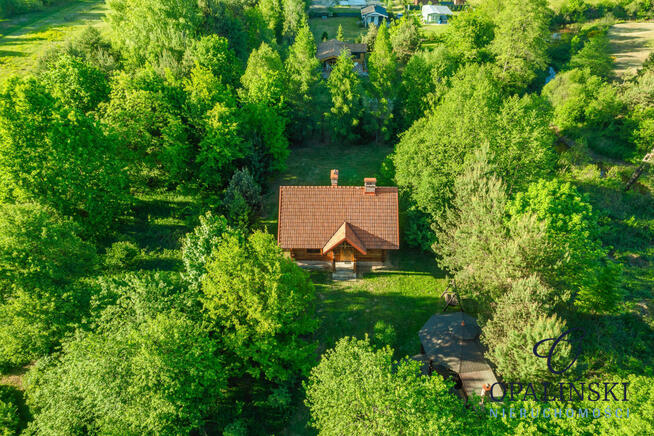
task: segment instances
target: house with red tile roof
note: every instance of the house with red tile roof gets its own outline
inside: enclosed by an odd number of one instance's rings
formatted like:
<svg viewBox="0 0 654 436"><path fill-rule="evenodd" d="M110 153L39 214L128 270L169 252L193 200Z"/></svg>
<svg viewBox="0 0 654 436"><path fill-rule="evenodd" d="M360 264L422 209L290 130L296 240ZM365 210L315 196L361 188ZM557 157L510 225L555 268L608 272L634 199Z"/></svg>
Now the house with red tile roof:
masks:
<svg viewBox="0 0 654 436"><path fill-rule="evenodd" d="M388 250L399 250L398 191L396 187L378 187L374 178L365 178L363 186L338 186L338 170L331 170L331 185L323 186L280 186L279 198L278 241L283 250L299 263L303 265L313 265L327 267L335 271L349 271L356 273L357 265L380 265L385 261Z"/></svg>

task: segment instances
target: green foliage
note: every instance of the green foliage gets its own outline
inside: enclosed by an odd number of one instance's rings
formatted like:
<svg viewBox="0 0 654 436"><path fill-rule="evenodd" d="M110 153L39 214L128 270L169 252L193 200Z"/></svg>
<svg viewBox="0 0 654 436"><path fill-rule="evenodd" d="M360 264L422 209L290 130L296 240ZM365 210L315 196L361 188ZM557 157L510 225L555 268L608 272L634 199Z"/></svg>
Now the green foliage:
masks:
<svg viewBox="0 0 654 436"><path fill-rule="evenodd" d="M390 28L390 40L394 54L400 64L406 64L412 55L417 51L420 46L421 38L420 27L420 23L417 16L403 16L400 20L393 20L393 24ZM387 26L381 26L385 28Z"/></svg>
<svg viewBox="0 0 654 436"><path fill-rule="evenodd" d="M63 54L45 71L41 75L41 80L50 94L65 105L84 113L96 110L99 103L106 100L109 94L109 82L105 75L98 69L79 59Z"/></svg>
<svg viewBox="0 0 654 436"><path fill-rule="evenodd" d="M439 257L439 264L453 273L455 281L460 288L486 302L493 301L503 294L515 280L530 274L534 267L534 260L544 247L543 229L532 216L524 216L520 222L514 222L507 226L505 217L508 200L505 185L494 173L493 168L488 162L493 159L486 147L482 147L467 161L465 171L455 180L453 201L443 217L437 220L435 228L437 242L432 247Z"/></svg>
<svg viewBox="0 0 654 436"><path fill-rule="evenodd" d="M549 107L542 99L529 95L504 99L496 79L496 70L485 66L480 67L473 64L465 67L452 79L451 86L439 104L429 116L418 121L402 135L393 158L396 169L396 180L399 186L421 210L436 218L442 215L450 200L455 178L464 171L465 157L486 142L494 156L493 163L510 190L519 189L542 175L551 173L554 163L553 136L549 128Z"/></svg>
<svg viewBox="0 0 654 436"><path fill-rule="evenodd" d="M122 210L126 197L126 182L122 163L112 139L104 135L93 120L79 113L62 107L45 89L43 85L33 78L18 79L14 77L4 82L0 89L0 201L14 201L21 202L35 200L51 206L62 214L72 216L83 224L87 233L100 234L113 225L114 219Z"/></svg>
<svg viewBox="0 0 654 436"><path fill-rule="evenodd" d="M546 68L548 60L547 53L547 42L549 35L546 0L503 0L501 9L495 17L495 38L491 45L491 50L495 55L497 64L501 69L501 77L504 83L509 87L516 90L522 90L534 80L538 71Z"/></svg>
<svg viewBox="0 0 654 436"><path fill-rule="evenodd" d="M396 362L392 360L393 351L388 347L376 350L371 347L368 341L345 337L324 354L319 364L313 369L305 387L307 392L306 403L311 412L312 424L322 434L328 435L347 434L397 434L431 435L458 434L471 422L461 401L449 392L450 387L439 377L421 377L418 363L410 360Z"/></svg>
<svg viewBox="0 0 654 436"><path fill-rule="evenodd" d="M129 268L134 265L136 257L140 254L140 249L133 242L125 241L120 241L112 244L111 247L107 248L104 260L104 264L111 269L117 270Z"/></svg>
<svg viewBox="0 0 654 436"><path fill-rule="evenodd" d="M601 34L593 37L592 36L582 49L573 55L569 64L571 68L588 69L592 75L606 78L611 76L614 65L613 60L610 55L609 39L606 33Z"/></svg>
<svg viewBox="0 0 654 436"><path fill-rule="evenodd" d="M336 35L336 40L340 41L344 41L344 38L342 25L339 24Z"/></svg>
<svg viewBox="0 0 654 436"><path fill-rule="evenodd" d="M253 50L249 57L247 67L245 72L241 79L243 86L241 97L245 102L264 105L281 109L285 107L286 103L286 97L287 75L282 61L278 52L265 43L262 43L258 49Z"/></svg>
<svg viewBox="0 0 654 436"><path fill-rule="evenodd" d="M185 434L201 428L209 414L215 412L226 383L226 373L215 343L202 328L198 327L181 313L167 312L145 319L141 322L123 324L124 320L116 319L101 333L81 333L66 343L61 354L42 361L30 372L27 382L28 403L35 415L29 429L42 434L78 434L88 429L107 434Z"/></svg>
<svg viewBox="0 0 654 436"><path fill-rule="evenodd" d="M80 227L67 218L63 218L51 208L34 203L18 204L19 205L6 204L0 205L0 288L3 296L11 295L12 290L20 288L45 288L66 285L85 275L92 271L97 260L94 246L79 238Z"/></svg>
<svg viewBox="0 0 654 436"><path fill-rule="evenodd" d="M78 226L69 219L62 218L53 209L35 204L5 205L0 206L0 293L2 300L0 307L0 317L3 321L0 325L0 365L21 365L36 357L46 354L83 314L85 305L88 300L87 288L74 282L93 270L97 261L94 247L80 239Z"/></svg>
<svg viewBox="0 0 654 436"><path fill-rule="evenodd" d="M536 343L547 338L557 338L567 330L566 323L555 315L549 317L551 295L552 291L543 286L535 275L525 279L520 279L512 283L508 291L498 299L493 316L483 328L482 340L489 350L487 355L504 379L517 382L552 381L559 380L548 369L546 359L536 357L533 353L533 348ZM557 348L552 364L555 370L561 370L570 362L571 345L562 341ZM538 352L543 354L547 346L543 344L543 349Z"/></svg>
<svg viewBox="0 0 654 436"><path fill-rule="evenodd" d="M473 8L469 8L452 18L444 37L447 45L463 62L485 61L490 55L488 47L494 38L494 30L495 26L492 20L485 14L480 12Z"/></svg>
<svg viewBox="0 0 654 436"><path fill-rule="evenodd" d="M283 11L283 31L286 37L292 40L308 17L305 11L306 5L305 0L281 0Z"/></svg>
<svg viewBox="0 0 654 436"><path fill-rule="evenodd" d="M327 81L332 103L328 117L331 127L332 133L335 139L339 139L351 141L357 138L359 132L362 107L362 92L360 79L355 71L353 62L348 52L344 51L339 57L333 68Z"/></svg>
<svg viewBox="0 0 654 436"><path fill-rule="evenodd" d="M18 434L22 424L21 419L21 411L18 405L18 400L20 395L15 388L5 385L0 385L0 435L5 436L13 436Z"/></svg>
<svg viewBox="0 0 654 436"><path fill-rule="evenodd" d="M193 289L199 289L206 273L206 267L213 251L219 246L226 234L232 234L233 230L228 226L227 221L224 217L215 215L208 211L206 214L199 217L199 223L192 232L188 233L184 238L182 242L182 257L185 267L185 279Z"/></svg>
<svg viewBox="0 0 654 436"><path fill-rule="evenodd" d="M196 0L108 0L109 11L106 18L113 28L113 38L120 48L123 54L132 65L139 66L149 61L158 66L167 57L180 62L184 53L195 37L199 36L200 28L203 21L200 6Z"/></svg>
<svg viewBox="0 0 654 436"><path fill-rule="evenodd" d="M198 169L196 176L202 187L208 190L216 190L224 186L234 168L236 162L250 154L249 144L243 140L240 130L239 112L234 99L225 88L219 85L211 86L216 76L210 75L206 81L200 85L201 94L203 94L195 110L198 114L202 114L198 123L204 134L199 144L199 151L196 158ZM209 72L195 69L192 73L207 74Z"/></svg>
<svg viewBox="0 0 654 436"><path fill-rule="evenodd" d="M189 63L209 70L221 83L234 87L238 86L243 72L239 61L234 52L229 46L229 42L226 38L216 35L207 35L194 42L186 54Z"/></svg>
<svg viewBox="0 0 654 436"><path fill-rule="evenodd" d="M269 234L255 232L246 240L236 236L226 236L212 255L202 287L203 295L202 301L210 324L219 332L225 347L230 356L231 369L240 377L247 379L253 406L261 412L274 414L289 407L291 388L301 375L306 374L314 359L315 345L304 338L316 328L316 320L313 313L315 295L313 286L307 274L291 260L284 257L274 238Z"/></svg>
<svg viewBox="0 0 654 436"><path fill-rule="evenodd" d="M598 219L586 197L582 196L571 184L552 179L548 181L542 180L531 184L525 192L518 193L509 208L510 214L516 217L526 214L533 214L544 224L548 248L542 255L548 268L543 272L544 279L552 286L558 289L568 289L578 291L576 304L585 310L603 312L610 311L616 307L620 301L620 268L609 261L599 239L600 231Z"/></svg>
<svg viewBox="0 0 654 436"><path fill-rule="evenodd" d="M320 63L316 56L316 47L313 35L306 22L298 31L294 42L289 48L289 54L285 64L289 76L288 93L289 103L293 115L290 120L289 135L298 141L312 137L317 129L312 126L317 126L319 113L316 107L316 95L321 84L319 75Z"/></svg>
<svg viewBox="0 0 654 436"><path fill-rule="evenodd" d="M279 110L260 104L248 104L240 109L241 122L240 127L240 136L249 144L250 158L248 162L248 166L256 180L261 183L273 172L283 170L286 165L286 161L289 155L288 141L285 135L286 118L279 114Z"/></svg>
<svg viewBox="0 0 654 436"><path fill-rule="evenodd" d="M373 128L376 138L380 132L381 137L386 140L390 138L392 131L393 106L395 98L396 84L398 77L398 68L396 59L386 26L381 26L376 37L373 51L369 58L368 63L370 82L372 86L375 99L375 103L371 108L372 115L376 121Z"/></svg>
<svg viewBox="0 0 654 436"><path fill-rule="evenodd" d="M132 181L138 185L176 184L185 177L190 157L187 131L173 97L174 90L149 67L133 73L122 72L115 77L113 82L110 101L101 108L102 122L107 132L119 142L121 153L129 164Z"/></svg>
<svg viewBox="0 0 654 436"><path fill-rule="evenodd" d="M246 227L252 224L256 218L261 212L263 207L261 189L250 173L246 168L235 172L234 173L228 187L225 192L224 205L231 222L236 224L240 227Z"/></svg>
<svg viewBox="0 0 654 436"><path fill-rule="evenodd" d="M600 78L591 74L589 70L580 70L577 69L562 73L544 87L543 94L551 103L554 108L554 116L553 123L564 132L576 136L583 134L592 139L589 144L592 148L609 156L622 157L629 155L631 151L625 141L626 131L629 127L620 116L625 110L625 105L614 87Z"/></svg>

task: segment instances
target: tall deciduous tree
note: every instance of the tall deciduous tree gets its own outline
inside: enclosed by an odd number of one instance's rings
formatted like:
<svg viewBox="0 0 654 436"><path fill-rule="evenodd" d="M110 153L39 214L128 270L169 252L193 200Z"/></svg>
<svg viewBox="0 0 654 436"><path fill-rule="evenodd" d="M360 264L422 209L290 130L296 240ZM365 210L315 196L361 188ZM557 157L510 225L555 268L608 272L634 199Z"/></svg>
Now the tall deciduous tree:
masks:
<svg viewBox="0 0 654 436"><path fill-rule="evenodd" d="M138 65L143 65L147 60L157 65L168 55L179 62L194 37L200 36L200 28L203 21L203 15L197 0L110 0L108 4L109 8L107 18L112 27L112 34L114 39L122 49L129 62Z"/></svg>
<svg viewBox="0 0 654 436"><path fill-rule="evenodd" d="M553 135L549 129L550 118L548 104L538 97L530 96L505 98L497 79L497 68L470 64L460 70L451 81L451 87L428 117L418 121L402 136L393 158L396 170L396 180L420 209L436 218L442 215L451 198L451 191L455 178L463 172L465 157L482 144L488 143L493 152L497 171L502 176L510 191L515 192L538 178L551 173L555 160L553 145Z"/></svg>
<svg viewBox="0 0 654 436"><path fill-rule="evenodd" d="M191 150L189 145L187 128L182 119L181 112L174 97L175 90L151 68L146 68L130 74L123 72L116 76L113 83L110 101L101 108L102 119L106 132L116 139L120 146L120 153L128 163L132 179L136 184L163 185L169 184L176 185L186 177L191 159Z"/></svg>
<svg viewBox="0 0 654 436"><path fill-rule="evenodd" d="M9 364L20 365L47 354L61 337L68 332L84 314L84 307L89 298L86 288L75 283L80 278L93 271L97 263L95 247L79 238L81 228L69 219L63 218L53 209L33 203L15 205L6 204L0 206L0 321L0 367Z"/></svg>
<svg viewBox="0 0 654 436"><path fill-rule="evenodd" d="M491 47L501 71L502 80L511 88L518 90L522 90L535 78L538 71L546 68L548 59L547 50L547 43L549 36L547 13L547 5L545 0L503 0L503 7L495 19L496 26L495 37Z"/></svg>
<svg viewBox="0 0 654 436"><path fill-rule="evenodd" d="M315 346L304 338L316 328L316 321L313 316L314 298L314 288L306 272L302 271L293 261L284 257L273 236L260 232L255 232L247 240L234 236L227 236L214 252L202 288L204 296L202 300L207 314L207 320L218 333L231 357L232 370L250 384L249 397L265 413L275 410L283 410L289 406L291 385L310 368L314 358Z"/></svg>
<svg viewBox="0 0 654 436"><path fill-rule="evenodd" d="M526 215L520 220L507 225L506 220L507 197L505 184L494 173L494 168L488 163L492 159L487 146L483 146L467 159L463 173L457 177L454 186L454 197L451 205L442 218L438 219L435 227L437 238L434 250L439 257L439 264L451 272L457 284L486 302L493 302L508 289L513 281L531 275L538 266L539 254L545 246L543 226L532 216Z"/></svg>
<svg viewBox="0 0 654 436"><path fill-rule="evenodd" d="M318 123L317 105L314 100L320 84L320 77L319 73L320 63L316 57L316 46L313 35L306 21L296 35L295 41L289 49L289 54L286 60L286 70L289 76L289 104L294 115L290 118L289 136L298 141L312 136Z"/></svg>
<svg viewBox="0 0 654 436"><path fill-rule="evenodd" d="M329 115L329 119L331 126L333 135L337 138L342 138L348 140L353 140L358 136L358 132L360 128L361 106L361 83L357 74L354 70L354 64L351 58L349 51L344 51L339 57L331 72L327 83L330 93L332 104Z"/></svg>
<svg viewBox="0 0 654 436"><path fill-rule="evenodd" d="M398 62L403 65L407 63L410 57L418 50L421 41L420 26L417 16L410 15L404 16L399 20L395 20L390 30L390 40L393 50Z"/></svg>
<svg viewBox="0 0 654 436"><path fill-rule="evenodd" d="M215 341L209 337L207 332L179 312L166 312L146 319L141 322L123 324L117 319L102 333L82 333L65 345L61 355L41 362L30 372L28 380L28 400L35 419L29 427L40 434L78 434L91 428L101 433L114 434L187 434L201 429L218 406L226 386L227 373Z"/></svg>
<svg viewBox="0 0 654 436"><path fill-rule="evenodd" d="M243 87L241 94L241 98L248 103L260 104L281 109L286 106L287 75L282 61L278 52L266 43L262 43L258 49L253 50L249 57L246 70L241 79Z"/></svg>
<svg viewBox="0 0 654 436"><path fill-rule="evenodd" d="M620 267L610 261L599 239L600 231L597 214L593 210L587 199L578 192L572 184L553 179L539 181L531 184L525 192L518 193L514 201L510 204L509 211L516 218L526 213L535 215L544 223L549 249L542 253L547 268L541 273L549 285L559 289L571 289L576 295L575 301L578 307L589 311L604 312L613 310L621 301Z"/></svg>
<svg viewBox="0 0 654 436"><path fill-rule="evenodd" d="M418 362L407 360L396 362L392 360L393 351L388 347L377 350L373 349L368 341L346 337L340 340L333 349L327 351L313 370L305 386L307 392L306 403L311 413L312 425L322 434L334 435L339 434L456 434L470 430L472 422L467 415L463 403L450 393L448 384L439 376L422 377Z"/></svg>
<svg viewBox="0 0 654 436"><path fill-rule="evenodd" d="M375 100L372 104L371 110L376 122L372 127L376 138L380 136L385 139L389 139L392 131L393 106L395 102L397 75L398 66L389 37L388 31L386 26L381 26L376 37L373 51L368 61L369 74Z"/></svg>
<svg viewBox="0 0 654 436"><path fill-rule="evenodd" d="M13 78L6 81L0 88L0 201L13 201L20 202L35 200L51 206L61 213L73 217L83 224L87 233L98 235L113 225L115 219L122 210L127 199L124 166L113 139L105 135L94 120L74 110L63 106L47 92L44 86L34 78L28 77L23 79Z"/></svg>

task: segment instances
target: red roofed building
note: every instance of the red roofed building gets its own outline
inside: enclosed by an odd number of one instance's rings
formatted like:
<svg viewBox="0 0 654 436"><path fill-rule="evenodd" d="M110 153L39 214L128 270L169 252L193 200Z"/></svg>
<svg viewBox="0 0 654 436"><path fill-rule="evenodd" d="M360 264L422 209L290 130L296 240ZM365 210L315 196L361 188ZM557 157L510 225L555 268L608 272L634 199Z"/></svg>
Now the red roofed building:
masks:
<svg viewBox="0 0 654 436"><path fill-rule="evenodd" d="M280 186L279 200L278 243L292 258L301 263L329 266L333 269L350 269L355 272L357 264L382 264L386 258L387 250L399 250L398 191L396 187L378 187L374 178L364 178L364 186L338 186L338 170L331 170L331 186Z"/></svg>

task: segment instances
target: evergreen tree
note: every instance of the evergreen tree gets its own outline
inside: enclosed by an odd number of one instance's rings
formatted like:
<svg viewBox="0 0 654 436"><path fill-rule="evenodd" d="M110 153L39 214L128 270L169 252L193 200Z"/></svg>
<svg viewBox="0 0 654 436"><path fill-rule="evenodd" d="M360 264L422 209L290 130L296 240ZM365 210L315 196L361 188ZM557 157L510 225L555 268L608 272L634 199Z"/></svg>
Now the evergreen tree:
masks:
<svg viewBox="0 0 654 436"><path fill-rule="evenodd" d="M354 65L349 51L343 51L334 66L331 72L327 82L332 102L332 106L328 115L333 134L335 138L349 140L353 140L359 136L360 121L361 113L361 84L358 76L354 69Z"/></svg>
<svg viewBox="0 0 654 436"><path fill-rule="evenodd" d="M342 25L339 24L339 26L337 30L336 39L339 41L344 41L344 38Z"/></svg>
<svg viewBox="0 0 654 436"><path fill-rule="evenodd" d="M388 140L392 132L392 116L395 97L398 67L389 37L388 31L386 26L381 26L376 37L373 51L368 62L370 82L373 88L373 93L376 99L373 108L373 115L377 121L375 128L375 137L378 138L378 132L381 132L381 137Z"/></svg>
<svg viewBox="0 0 654 436"><path fill-rule="evenodd" d="M314 99L318 90L320 77L319 73L320 63L316 56L316 47L313 35L306 21L296 35L295 41L289 50L289 55L286 61L286 67L289 77L289 102L294 115L290 120L289 135L298 141L312 136L315 131L312 127L318 124L318 116Z"/></svg>

